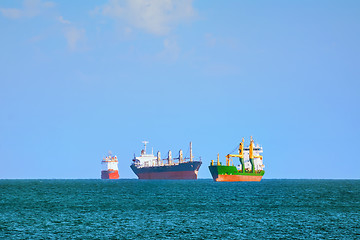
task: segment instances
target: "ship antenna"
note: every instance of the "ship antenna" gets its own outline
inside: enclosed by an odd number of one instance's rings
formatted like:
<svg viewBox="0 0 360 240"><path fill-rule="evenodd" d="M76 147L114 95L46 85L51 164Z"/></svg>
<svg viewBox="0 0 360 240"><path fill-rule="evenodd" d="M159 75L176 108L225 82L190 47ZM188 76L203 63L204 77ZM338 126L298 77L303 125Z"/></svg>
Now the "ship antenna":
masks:
<svg viewBox="0 0 360 240"><path fill-rule="evenodd" d="M190 162L194 161L193 160L192 149L192 142L190 142Z"/></svg>
<svg viewBox="0 0 360 240"><path fill-rule="evenodd" d="M145 150L144 148L144 154L146 154L146 147L147 143L150 143L148 141L144 141L141 143L144 143L145 148L144 146Z"/></svg>

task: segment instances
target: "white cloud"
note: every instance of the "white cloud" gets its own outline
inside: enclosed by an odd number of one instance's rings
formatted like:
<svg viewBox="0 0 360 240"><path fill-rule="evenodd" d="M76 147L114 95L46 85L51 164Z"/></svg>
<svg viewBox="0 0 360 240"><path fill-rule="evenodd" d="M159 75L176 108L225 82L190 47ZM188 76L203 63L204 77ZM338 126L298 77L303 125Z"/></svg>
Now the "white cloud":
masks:
<svg viewBox="0 0 360 240"><path fill-rule="evenodd" d="M180 52L180 49L175 39L165 39L163 43L164 47L163 51L158 54L158 55L160 58L169 60L169 59L174 61L177 60Z"/></svg>
<svg viewBox="0 0 360 240"><path fill-rule="evenodd" d="M16 8L0 8L0 12L4 17L13 19L17 19L26 17L29 18L37 16L45 12L46 10L55 6L53 2L37 0L23 0L23 7L18 9ZM74 26L74 25L71 21L67 20L62 16L55 16L51 15L53 16L52 20L56 19L57 22L61 23L60 27L58 30L63 32L65 38L68 46L70 50L75 50L79 48L79 43L86 39L85 34L85 29L78 28ZM37 42L43 39L43 35L38 35L31 38L30 39L31 42Z"/></svg>
<svg viewBox="0 0 360 240"><path fill-rule="evenodd" d="M57 19L60 23L67 24L71 24L71 22L67 20L66 20L61 16L60 15Z"/></svg>
<svg viewBox="0 0 360 240"><path fill-rule="evenodd" d="M14 19L20 18L22 15L22 11L18 9L12 8L5 8L7 9L1 8L0 11L4 17Z"/></svg>
<svg viewBox="0 0 360 240"><path fill-rule="evenodd" d="M64 35L67 41L68 45L71 50L76 50L80 41L85 39L85 30L83 29L79 29L73 26L71 26L64 29Z"/></svg>
<svg viewBox="0 0 360 240"><path fill-rule="evenodd" d="M34 17L38 15L47 9L53 7L55 4L51 2L43 2L40 0L24 0L23 2L23 6L21 9L13 8L0 8L0 11L3 16L7 18L16 19L27 17L29 18Z"/></svg>
<svg viewBox="0 0 360 240"><path fill-rule="evenodd" d="M192 0L110 0L108 3L101 7L97 7L92 13L99 13L103 15L120 21L124 21L132 27L142 29L150 33L158 35L164 35L170 32L174 26L182 22L187 21L194 17L195 13L192 4Z"/></svg>
<svg viewBox="0 0 360 240"><path fill-rule="evenodd" d="M70 50L75 50L79 48L79 42L83 41L85 38L85 33L86 33L85 29L80 29L74 26L75 25L70 22L72 21L66 20L62 17L64 16L58 16L57 19L57 21L63 25L63 30L64 36L67 42L68 46Z"/></svg>

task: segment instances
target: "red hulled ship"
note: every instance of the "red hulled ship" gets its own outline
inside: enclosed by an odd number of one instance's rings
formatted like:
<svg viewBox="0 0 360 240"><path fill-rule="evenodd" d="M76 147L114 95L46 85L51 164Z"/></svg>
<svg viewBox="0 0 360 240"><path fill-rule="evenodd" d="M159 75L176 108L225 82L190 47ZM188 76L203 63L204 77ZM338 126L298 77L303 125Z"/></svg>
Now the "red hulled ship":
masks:
<svg viewBox="0 0 360 240"><path fill-rule="evenodd" d="M117 179L119 178L118 167L118 161L117 156L112 156L110 152L109 155L107 157L103 158L102 163L101 179Z"/></svg>

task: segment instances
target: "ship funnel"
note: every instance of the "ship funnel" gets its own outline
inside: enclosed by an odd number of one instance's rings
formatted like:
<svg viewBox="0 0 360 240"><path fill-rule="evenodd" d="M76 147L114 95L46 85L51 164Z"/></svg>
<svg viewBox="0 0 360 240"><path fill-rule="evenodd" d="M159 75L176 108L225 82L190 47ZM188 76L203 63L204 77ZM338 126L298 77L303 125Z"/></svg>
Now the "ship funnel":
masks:
<svg viewBox="0 0 360 240"><path fill-rule="evenodd" d="M241 165L241 171L244 172L245 172L244 154L244 138L242 138L242 141L239 146L239 158Z"/></svg>

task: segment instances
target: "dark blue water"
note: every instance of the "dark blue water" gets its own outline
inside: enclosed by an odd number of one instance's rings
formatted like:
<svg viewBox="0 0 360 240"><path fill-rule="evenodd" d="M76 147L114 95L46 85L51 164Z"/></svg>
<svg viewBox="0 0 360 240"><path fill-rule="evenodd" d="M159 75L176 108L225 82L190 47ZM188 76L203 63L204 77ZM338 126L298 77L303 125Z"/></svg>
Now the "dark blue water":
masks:
<svg viewBox="0 0 360 240"><path fill-rule="evenodd" d="M360 239L360 180L264 180L259 183L216 183L211 180L185 181L98 180L0 180L0 239L19 239L29 238L34 239L65 238L92 239L234 239L286 238L309 239Z"/></svg>

